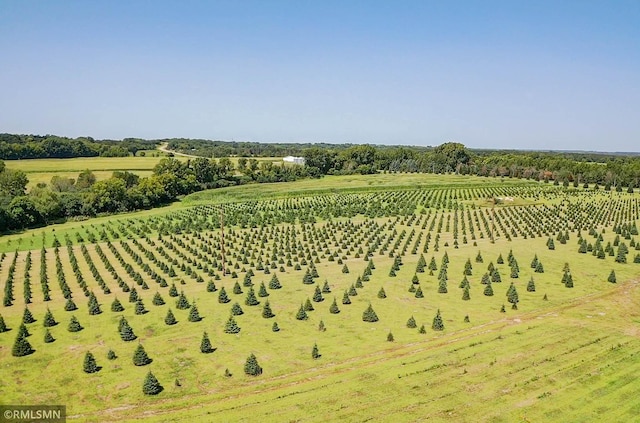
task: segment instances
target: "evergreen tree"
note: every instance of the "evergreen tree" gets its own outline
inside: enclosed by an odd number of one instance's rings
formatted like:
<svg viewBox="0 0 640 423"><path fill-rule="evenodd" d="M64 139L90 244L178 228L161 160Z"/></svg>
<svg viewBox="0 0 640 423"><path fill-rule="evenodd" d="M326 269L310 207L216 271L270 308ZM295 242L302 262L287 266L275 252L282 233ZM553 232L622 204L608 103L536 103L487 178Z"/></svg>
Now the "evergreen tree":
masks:
<svg viewBox="0 0 640 423"><path fill-rule="evenodd" d="M116 353L112 350L110 348L107 354L107 359L109 360L113 360L117 359L117 357Z"/></svg>
<svg viewBox="0 0 640 423"><path fill-rule="evenodd" d="M330 313L332 314L336 314L340 313L340 310L337 304L335 296L334 299L329 309ZM348 299L348 296L347 297Z"/></svg>
<svg viewBox="0 0 640 423"><path fill-rule="evenodd" d="M152 303L153 305L160 306L165 304L165 302L159 292L156 292L153 298Z"/></svg>
<svg viewBox="0 0 640 423"><path fill-rule="evenodd" d="M466 286L463 291L463 293L462 300L466 301L470 300L470 293L469 288L470 287Z"/></svg>
<svg viewBox="0 0 640 423"><path fill-rule="evenodd" d="M135 288L132 288L129 295L129 302L131 303L135 303L138 299L138 297L137 292Z"/></svg>
<svg viewBox="0 0 640 423"><path fill-rule="evenodd" d="M236 316L244 314L243 310L239 304L239 303L236 302L232 307L231 312L232 315Z"/></svg>
<svg viewBox="0 0 640 423"><path fill-rule="evenodd" d="M143 302L141 298L138 298L138 299L135 304L135 311L134 311L136 315L142 315L146 313L147 313L147 311L144 306Z"/></svg>
<svg viewBox="0 0 640 423"><path fill-rule="evenodd" d="M424 298L424 296L423 291L422 291L420 286L418 286L415 291L415 295L414 293L415 298Z"/></svg>
<svg viewBox="0 0 640 423"><path fill-rule="evenodd" d="M224 332L230 334L235 334L239 333L241 329L237 324L233 316L230 316L228 320L225 325Z"/></svg>
<svg viewBox="0 0 640 423"><path fill-rule="evenodd" d="M537 254L533 256L535 257L534 258L531 263L530 267L533 269L535 269L537 267L538 263L538 259Z"/></svg>
<svg viewBox="0 0 640 423"><path fill-rule="evenodd" d="M387 341L390 342L394 342L394 337L392 333L393 332L389 332L387 336Z"/></svg>
<svg viewBox="0 0 640 423"><path fill-rule="evenodd" d="M531 277L527 285L527 292L535 292L536 288L535 287L535 283L533 277Z"/></svg>
<svg viewBox="0 0 640 423"><path fill-rule="evenodd" d="M211 353L215 351L215 350L212 346L210 340L206 331L205 331L202 338L200 347L200 351L203 353Z"/></svg>
<svg viewBox="0 0 640 423"><path fill-rule="evenodd" d="M507 291L507 296L508 302L512 304L517 306L517 304L519 301L517 290L514 284L512 282L511 284Z"/></svg>
<svg viewBox="0 0 640 423"><path fill-rule="evenodd" d="M133 356L133 364L136 366L143 366L148 364L152 361L147 354L142 344L138 344Z"/></svg>
<svg viewBox="0 0 640 423"><path fill-rule="evenodd" d="M58 324L55 320L54 317L49 308L47 308L47 311L44 318L43 323L44 327L52 327L57 325Z"/></svg>
<svg viewBox="0 0 640 423"><path fill-rule="evenodd" d="M122 317L119 323L119 332L120 336L123 341L131 341L136 339L138 337L134 334L133 330L126 319L126 318Z"/></svg>
<svg viewBox="0 0 640 423"><path fill-rule="evenodd" d="M263 308L262 315L263 318L270 318L275 317L275 315L272 310L270 306L269 301L266 301Z"/></svg>
<svg viewBox="0 0 640 423"><path fill-rule="evenodd" d="M97 365L95 358L91 352L87 352L85 355L83 366L83 371L86 373L94 373L98 371L99 371L99 367Z"/></svg>
<svg viewBox="0 0 640 423"><path fill-rule="evenodd" d="M20 323L22 324L19 326L17 337L21 337L25 338L31 336L25 324L24 323Z"/></svg>
<svg viewBox="0 0 640 423"><path fill-rule="evenodd" d="M323 320L321 320L318 327L318 330L322 332L326 331L326 328L324 323Z"/></svg>
<svg viewBox="0 0 640 423"><path fill-rule="evenodd" d="M342 303L342 304L346 305L351 304L351 301L349 295L347 291L345 291L343 296Z"/></svg>
<svg viewBox="0 0 640 423"><path fill-rule="evenodd" d="M316 285L314 294L312 298L314 302L320 302L324 301L320 287L317 285Z"/></svg>
<svg viewBox="0 0 640 423"><path fill-rule="evenodd" d="M6 324L1 314L0 316L0 333L3 333L8 331L9 329L6 325Z"/></svg>
<svg viewBox="0 0 640 423"><path fill-rule="evenodd" d="M262 374L263 370L258 363L256 356L252 353L247 359L244 367L244 371L246 375L255 376Z"/></svg>
<svg viewBox="0 0 640 423"><path fill-rule="evenodd" d="M277 322L274 322L272 326L272 332L279 332L280 330L279 326L278 326Z"/></svg>
<svg viewBox="0 0 640 423"><path fill-rule="evenodd" d="M281 289L282 287L282 286L279 281L276 274L274 274L271 279L269 283L269 289Z"/></svg>
<svg viewBox="0 0 640 423"><path fill-rule="evenodd" d="M258 294L259 297L268 297L269 295L269 294L264 283L265 282L261 282Z"/></svg>
<svg viewBox="0 0 640 423"><path fill-rule="evenodd" d="M468 315L465 315L464 321L465 323L469 323L470 321L470 319Z"/></svg>
<svg viewBox="0 0 640 423"><path fill-rule="evenodd" d="M250 287L245 300L245 304L249 306L254 306L259 304L260 302L257 300L253 287Z"/></svg>
<svg viewBox="0 0 640 423"><path fill-rule="evenodd" d="M379 320L377 315L370 304L369 304L368 308L363 312L363 318L362 316L363 321L368 322L376 322Z"/></svg>
<svg viewBox="0 0 640 423"><path fill-rule="evenodd" d="M424 325L421 325L420 329L419 327L418 333L422 334L426 334L426 329Z"/></svg>
<svg viewBox="0 0 640 423"><path fill-rule="evenodd" d="M165 324L168 325L174 325L178 322L177 321L171 309L169 309L164 320Z"/></svg>
<svg viewBox="0 0 640 423"><path fill-rule="evenodd" d="M68 331L71 332L78 332L82 330L83 328L75 316L72 316L70 322L68 326Z"/></svg>
<svg viewBox="0 0 640 423"><path fill-rule="evenodd" d="M448 293L447 284L447 280L443 278L444 279L440 279L439 282L438 293Z"/></svg>
<svg viewBox="0 0 640 423"><path fill-rule="evenodd" d="M230 302L230 299L229 299L225 289L226 288L222 287L219 293L218 300L218 302L223 304L226 303Z"/></svg>
<svg viewBox="0 0 640 423"><path fill-rule="evenodd" d="M614 270L611 270L611 274L610 272L608 279L608 282L612 283L616 283L616 275Z"/></svg>
<svg viewBox="0 0 640 423"><path fill-rule="evenodd" d="M72 311L77 310L77 307L73 300L70 298L68 298L65 305L65 311Z"/></svg>
<svg viewBox="0 0 640 423"><path fill-rule="evenodd" d="M12 348L12 355L15 357L20 357L24 356L29 355L35 352L30 344L25 337L18 334Z"/></svg>
<svg viewBox="0 0 640 423"><path fill-rule="evenodd" d="M55 341L48 328L45 329L44 342L47 343L51 343Z"/></svg>
<svg viewBox="0 0 640 423"><path fill-rule="evenodd" d="M345 263L342 269L342 273L344 274L348 274L349 273L349 269L346 263Z"/></svg>
<svg viewBox="0 0 640 423"><path fill-rule="evenodd" d="M237 295L242 294L243 292L239 283L236 281L233 288L233 293Z"/></svg>
<svg viewBox="0 0 640 423"><path fill-rule="evenodd" d="M180 310L189 309L190 305L183 291L181 291L179 296L177 300L176 301L176 308Z"/></svg>
<svg viewBox="0 0 640 423"><path fill-rule="evenodd" d="M383 299L387 297L383 287L382 286L378 292L377 297L381 299Z"/></svg>
<svg viewBox="0 0 640 423"><path fill-rule="evenodd" d="M410 328L416 328L417 326L417 324L414 317L412 315L408 320L406 324L407 327Z"/></svg>
<svg viewBox="0 0 640 423"><path fill-rule="evenodd" d="M303 305L301 305L296 315L296 319L299 320L307 320L308 318L308 316L305 310Z"/></svg>
<svg viewBox="0 0 640 423"><path fill-rule="evenodd" d="M121 303L117 298L115 298L111 305L111 311L116 312L120 312L124 311L124 308Z"/></svg>
<svg viewBox="0 0 640 423"><path fill-rule="evenodd" d="M164 389L150 370L144 379L142 390L145 395L157 395Z"/></svg>
<svg viewBox="0 0 640 423"><path fill-rule="evenodd" d="M440 310L438 310L436 315L433 320L432 327L433 330L440 331L444 330L444 325L443 320L440 313Z"/></svg>
<svg viewBox="0 0 640 423"><path fill-rule="evenodd" d="M490 280L485 287L483 294L486 296L493 296L494 294L492 286Z"/></svg>
<svg viewBox="0 0 640 423"><path fill-rule="evenodd" d="M322 290L322 293L330 293L331 291L327 280L325 280Z"/></svg>
<svg viewBox="0 0 640 423"><path fill-rule="evenodd" d="M537 266L536 264L535 272L538 273L544 273L544 267L541 261L538 261Z"/></svg>
<svg viewBox="0 0 640 423"><path fill-rule="evenodd" d="M101 310L98 302L93 292L91 292L89 296L88 306L88 310L90 315L96 315L101 314Z"/></svg>
<svg viewBox="0 0 640 423"><path fill-rule="evenodd" d="M501 307L500 312L502 313L506 313L505 305L503 304Z"/></svg>
<svg viewBox="0 0 640 423"><path fill-rule="evenodd" d="M307 311L314 311L314 307L308 297L304 305L304 310Z"/></svg>
<svg viewBox="0 0 640 423"><path fill-rule="evenodd" d="M311 355L313 359L317 359L321 357L317 344L314 344Z"/></svg>
<svg viewBox="0 0 640 423"><path fill-rule="evenodd" d="M169 290L169 296L172 297L178 297L179 295L176 287L174 283L173 282Z"/></svg>
<svg viewBox="0 0 640 423"><path fill-rule="evenodd" d="M207 289L206 287L207 292L213 292L217 291L217 289L214 281L213 280L209 280L207 284Z"/></svg>
<svg viewBox="0 0 640 423"><path fill-rule="evenodd" d="M25 307L22 320L24 324L28 324L32 323L36 321L29 309L26 307Z"/></svg>
<svg viewBox="0 0 640 423"><path fill-rule="evenodd" d="M202 318L199 314L199 312L195 303L196 302L194 302L191 307L189 313L188 320L191 322L198 322L202 320Z"/></svg>

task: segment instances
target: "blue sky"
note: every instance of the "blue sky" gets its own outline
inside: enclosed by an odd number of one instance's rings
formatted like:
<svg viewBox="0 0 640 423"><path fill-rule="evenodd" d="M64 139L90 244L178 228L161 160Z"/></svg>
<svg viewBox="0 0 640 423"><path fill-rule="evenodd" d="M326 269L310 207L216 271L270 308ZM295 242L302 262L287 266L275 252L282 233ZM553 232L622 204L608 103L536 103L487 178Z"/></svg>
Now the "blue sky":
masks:
<svg viewBox="0 0 640 423"><path fill-rule="evenodd" d="M178 137L275 142L312 142L432 145L454 140L473 148L574 149L609 151L640 151L640 1L425 1L265 1L61 1L0 0L0 132L47 134L119 139L126 137L158 138Z"/></svg>

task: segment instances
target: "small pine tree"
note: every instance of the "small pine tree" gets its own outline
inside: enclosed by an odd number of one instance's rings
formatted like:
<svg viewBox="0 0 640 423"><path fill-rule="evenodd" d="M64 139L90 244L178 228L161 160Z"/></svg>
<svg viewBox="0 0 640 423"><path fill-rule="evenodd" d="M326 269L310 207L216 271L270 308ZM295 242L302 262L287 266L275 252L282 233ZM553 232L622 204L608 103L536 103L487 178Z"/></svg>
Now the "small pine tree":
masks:
<svg viewBox="0 0 640 423"><path fill-rule="evenodd" d="M138 344L133 356L133 364L136 366L143 366L148 364L152 361L147 354L142 344Z"/></svg>
<svg viewBox="0 0 640 423"><path fill-rule="evenodd" d="M83 366L83 371L86 373L94 373L98 371L99 369L96 362L95 358L91 352L87 352L85 355Z"/></svg>
<svg viewBox="0 0 640 423"><path fill-rule="evenodd" d="M329 286L328 281L325 280L322 290L322 293L330 293L331 291L330 287Z"/></svg>
<svg viewBox="0 0 640 423"><path fill-rule="evenodd" d="M236 280L236 283L234 285L233 290L232 292L237 295L242 294L243 292L239 283Z"/></svg>
<svg viewBox="0 0 640 423"><path fill-rule="evenodd" d="M209 338L207 332L204 332L203 335L201 342L200 349L201 352L206 354L207 353L211 353L215 351L215 350L212 346Z"/></svg>
<svg viewBox="0 0 640 423"><path fill-rule="evenodd" d="M129 297L129 302L131 303L135 303L138 299L137 291L134 287L130 292Z"/></svg>
<svg viewBox="0 0 640 423"><path fill-rule="evenodd" d="M71 332L78 332L82 330L83 328L75 316L72 316L70 322L68 326L68 331Z"/></svg>
<svg viewBox="0 0 640 423"><path fill-rule="evenodd" d="M304 305L304 310L307 311L314 311L314 307L308 297Z"/></svg>
<svg viewBox="0 0 640 423"><path fill-rule="evenodd" d="M47 308L47 311L44 318L43 323L44 327L52 327L57 325L58 323L55 321L54 317L49 308Z"/></svg>
<svg viewBox="0 0 640 423"><path fill-rule="evenodd" d="M153 305L160 306L165 304L165 302L159 292L156 292L154 295L152 302Z"/></svg>
<svg viewBox="0 0 640 423"><path fill-rule="evenodd" d="M376 322L379 320L377 315L373 309L371 304L370 303L368 307L363 313L363 318L362 316L363 321L368 322Z"/></svg>
<svg viewBox="0 0 640 423"><path fill-rule="evenodd" d="M345 291L343 296L342 303L342 304L346 305L351 304L351 301L349 295L347 291Z"/></svg>
<svg viewBox="0 0 640 423"><path fill-rule="evenodd" d="M109 360L113 360L117 359L117 357L116 353L112 350L110 348L107 354L107 359Z"/></svg>
<svg viewBox="0 0 640 423"><path fill-rule="evenodd" d="M244 367L244 371L246 375L253 376L257 376L261 374L262 374L263 370L258 363L256 356L252 353L247 359Z"/></svg>
<svg viewBox="0 0 640 423"><path fill-rule="evenodd" d="M269 283L269 289L281 289L282 287L282 286L279 281L276 274L274 274L271 279Z"/></svg>
<svg viewBox="0 0 640 423"><path fill-rule="evenodd" d="M119 323L119 330L120 336L123 341L131 341L136 339L138 337L134 334L133 330L126 319L122 317Z"/></svg>
<svg viewBox="0 0 640 423"><path fill-rule="evenodd" d="M424 325L421 325L420 329L419 327L418 333L422 334L426 334L426 329Z"/></svg>
<svg viewBox="0 0 640 423"><path fill-rule="evenodd" d="M485 287L483 294L486 296L493 296L494 294L492 286L490 280Z"/></svg>
<svg viewBox="0 0 640 423"><path fill-rule="evenodd" d="M176 308L180 310L184 310L189 308L191 306L190 305L183 291L182 290L176 302Z"/></svg>
<svg viewBox="0 0 640 423"><path fill-rule="evenodd" d="M312 298L314 302L320 302L324 301L320 287L317 285L316 285L314 294Z"/></svg>
<svg viewBox="0 0 640 423"><path fill-rule="evenodd" d="M303 305L301 305L296 315L296 319L299 320L307 320L308 318L308 316Z"/></svg>
<svg viewBox="0 0 640 423"><path fill-rule="evenodd" d="M311 355L313 359L317 359L321 357L317 344L314 344Z"/></svg>
<svg viewBox="0 0 640 423"><path fill-rule="evenodd" d="M469 288L467 285L464 289L463 293L462 300L466 301L470 300L470 293Z"/></svg>
<svg viewBox="0 0 640 423"><path fill-rule="evenodd" d="M116 312L120 312L124 311L124 308L121 303L117 298L115 298L111 305L111 311Z"/></svg>
<svg viewBox="0 0 640 423"><path fill-rule="evenodd" d="M420 286L418 286L415 291L415 295L414 293L415 298L424 298L424 296L423 291L422 291Z"/></svg>
<svg viewBox="0 0 640 423"><path fill-rule="evenodd" d="M8 331L9 330L8 327L7 327L3 317L0 314L0 333L3 333Z"/></svg>
<svg viewBox="0 0 640 423"><path fill-rule="evenodd" d="M444 330L444 325L443 320L441 316L440 310L438 310L436 315L433 320L432 327L433 330L440 331Z"/></svg>
<svg viewBox="0 0 640 423"><path fill-rule="evenodd" d="M416 328L417 326L417 324L415 319L412 315L408 320L406 324L407 327L410 328Z"/></svg>
<svg viewBox="0 0 640 423"><path fill-rule="evenodd" d="M465 323L469 323L470 321L470 319L468 315L465 315L464 320Z"/></svg>
<svg viewBox="0 0 640 423"><path fill-rule="evenodd" d="M323 321L324 320L321 320L318 326L318 330L321 332L325 332L326 331L326 327Z"/></svg>
<svg viewBox="0 0 640 423"><path fill-rule="evenodd" d="M519 299L516 287L512 282L507 291L507 296L508 302L517 307L517 303L519 302Z"/></svg>
<svg viewBox="0 0 640 423"><path fill-rule="evenodd" d="M393 332L389 332L387 336L387 341L390 342L394 342L394 337L392 333Z"/></svg>
<svg viewBox="0 0 640 423"><path fill-rule="evenodd" d="M241 329L237 324L237 323L233 317L231 315L225 325L224 332L230 334L235 334L239 333Z"/></svg>
<svg viewBox="0 0 640 423"><path fill-rule="evenodd" d="M93 292L91 292L89 296L88 306L89 314L92 315L96 315L101 314L101 310L98 302Z"/></svg>
<svg viewBox="0 0 640 423"><path fill-rule="evenodd" d="M144 304L141 298L139 298L136 302L134 311L136 315L142 315L147 313L147 311L144 306Z"/></svg>
<svg viewBox="0 0 640 423"><path fill-rule="evenodd" d="M199 314L199 312L195 303L196 302L194 302L191 307L189 313L188 320L191 322L198 322L202 320L202 318Z"/></svg>
<svg viewBox="0 0 640 423"><path fill-rule="evenodd" d="M172 297L178 297L179 295L176 287L174 283L173 282L169 290L169 296Z"/></svg>
<svg viewBox="0 0 640 423"><path fill-rule="evenodd" d="M608 279L608 282L612 283L616 283L616 275L614 270L611 270L611 274L610 272Z"/></svg>
<svg viewBox="0 0 640 423"><path fill-rule="evenodd" d="M347 274L349 273L349 269L347 265L348 264L344 264L343 269L342 267L342 272L343 274Z"/></svg>
<svg viewBox="0 0 640 423"><path fill-rule="evenodd" d="M55 339L50 332L48 328L46 330L45 328L44 342L47 343L51 343L55 341Z"/></svg>
<svg viewBox="0 0 640 423"><path fill-rule="evenodd" d="M262 315L263 318L270 318L275 317L275 315L272 310L270 306L269 301L266 301L263 308Z"/></svg>
<svg viewBox="0 0 640 423"><path fill-rule="evenodd" d="M261 282L258 293L259 298L260 297L267 297L270 295L267 290L265 285L264 282Z"/></svg>
<svg viewBox="0 0 640 423"><path fill-rule="evenodd" d="M335 296L334 299L329 309L330 313L332 314L336 314L340 313L340 310L337 304ZM348 299L348 296L347 297Z"/></svg>
<svg viewBox="0 0 640 423"><path fill-rule="evenodd" d="M17 337L20 337L25 338L31 336L25 324L23 323L21 323L19 327Z"/></svg>
<svg viewBox="0 0 640 423"><path fill-rule="evenodd" d="M259 304L260 303L257 299L253 287L250 287L245 300L245 304L249 306L254 306Z"/></svg>
<svg viewBox="0 0 640 423"><path fill-rule="evenodd" d="M73 311L77 310L77 307L74 301L70 298L68 298L65 304L65 311Z"/></svg>
<svg viewBox="0 0 640 423"><path fill-rule="evenodd" d="M222 287L219 293L218 298L218 302L222 304L230 302L230 299L229 299L225 289L226 288Z"/></svg>
<svg viewBox="0 0 640 423"><path fill-rule="evenodd" d="M279 326L278 326L277 322L274 322L272 326L272 332L279 332L280 330Z"/></svg>
<svg viewBox="0 0 640 423"><path fill-rule="evenodd" d="M383 288L382 286L378 292L377 297L381 299L387 298L386 293Z"/></svg>
<svg viewBox="0 0 640 423"><path fill-rule="evenodd" d="M16 338L16 339L12 348L12 355L15 357L21 357L29 355L35 352L30 344L24 336L20 336L20 332Z"/></svg>
<svg viewBox="0 0 640 423"><path fill-rule="evenodd" d="M165 324L168 325L174 325L178 322L177 321L171 309L169 309L164 320Z"/></svg>
<svg viewBox="0 0 640 423"><path fill-rule="evenodd" d="M145 395L156 395L162 392L163 388L151 371L149 371L144 380L142 390Z"/></svg>
<svg viewBox="0 0 640 423"><path fill-rule="evenodd" d="M243 310L240 305L240 304L236 302L232 307L231 310L231 314L235 316L241 315L244 314Z"/></svg>
<svg viewBox="0 0 640 423"><path fill-rule="evenodd" d="M24 324L28 324L32 323L36 321L29 309L26 307L25 307L23 315L23 322Z"/></svg>
<svg viewBox="0 0 640 423"><path fill-rule="evenodd" d="M536 289L535 284L533 277L531 277L527 285L527 292L535 292Z"/></svg>

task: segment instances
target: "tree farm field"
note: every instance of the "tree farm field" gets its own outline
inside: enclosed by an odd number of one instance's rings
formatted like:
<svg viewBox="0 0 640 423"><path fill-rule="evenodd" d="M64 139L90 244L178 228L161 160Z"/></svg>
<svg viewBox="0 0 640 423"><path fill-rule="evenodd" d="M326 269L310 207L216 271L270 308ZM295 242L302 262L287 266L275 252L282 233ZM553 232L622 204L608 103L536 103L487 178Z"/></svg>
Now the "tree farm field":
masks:
<svg viewBox="0 0 640 423"><path fill-rule="evenodd" d="M633 421L640 412L637 400L640 366L640 247L638 233L640 195L558 187L513 179L477 178L454 175L378 174L227 188L194 194L167 208L47 227L1 238L0 284L3 298L0 314L7 330L0 334L0 395L7 404L66 404L70 421L127 421L143 418L153 421L447 421L452 422ZM144 395L143 384L151 371L163 389L155 395ZM253 354L263 372L255 376L245 374L246 361ZM29 342L24 356L14 356L18 338ZM152 362L133 364L140 345ZM92 354L98 366L85 373L87 352ZM74 316L83 330L68 331ZM22 323L31 336L20 337ZM495 198L513 198L513 202L497 202ZM203 345L205 331L212 347Z"/></svg>

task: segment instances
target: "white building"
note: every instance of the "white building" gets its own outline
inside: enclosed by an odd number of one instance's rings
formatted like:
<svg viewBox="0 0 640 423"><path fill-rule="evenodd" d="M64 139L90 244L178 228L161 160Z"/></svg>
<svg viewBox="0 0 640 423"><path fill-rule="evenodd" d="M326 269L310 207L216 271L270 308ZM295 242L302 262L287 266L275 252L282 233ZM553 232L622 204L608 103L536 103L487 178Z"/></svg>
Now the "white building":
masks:
<svg viewBox="0 0 640 423"><path fill-rule="evenodd" d="M306 164L305 163L305 158L303 157L287 156L283 158L283 160L284 162L302 165Z"/></svg>

